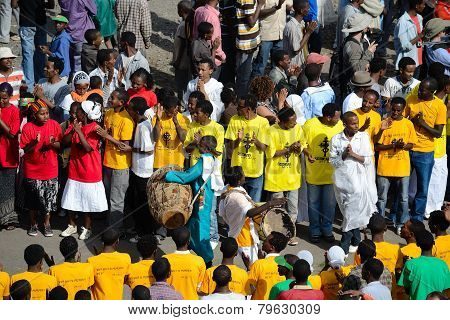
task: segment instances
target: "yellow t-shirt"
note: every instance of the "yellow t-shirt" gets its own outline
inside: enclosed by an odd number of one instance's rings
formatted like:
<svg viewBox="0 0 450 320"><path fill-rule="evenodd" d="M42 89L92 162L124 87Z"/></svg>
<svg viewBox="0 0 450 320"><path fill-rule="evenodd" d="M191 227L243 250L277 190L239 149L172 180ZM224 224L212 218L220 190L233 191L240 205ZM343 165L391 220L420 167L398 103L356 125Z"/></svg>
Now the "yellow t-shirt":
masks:
<svg viewBox="0 0 450 320"><path fill-rule="evenodd" d="M80 290L86 290L94 284L94 270L91 264L87 263L75 262L77 263L64 262L64 263L52 266L49 270L49 274L55 277L57 281L57 285L64 287L68 293L68 300L73 300L76 293Z"/></svg>
<svg viewBox="0 0 450 320"><path fill-rule="evenodd" d="M123 110L117 113L112 109L107 110L105 116L105 129L114 139L122 141L128 141L132 140L134 124L132 119L126 110ZM103 165L109 168L116 169L125 169L130 167L131 163L131 152L123 152L110 142L106 141L105 151Z"/></svg>
<svg viewBox="0 0 450 320"><path fill-rule="evenodd" d="M341 273L344 277L348 275L353 267L354 266L344 266L339 269L331 269L324 271L320 272L321 284L321 289L324 294L324 300L337 300L337 294L339 290L343 287L336 277L336 273Z"/></svg>
<svg viewBox="0 0 450 320"><path fill-rule="evenodd" d="M445 104L440 99L436 97L431 101L421 101L415 96L411 96L407 98L407 106L405 109L405 115L411 119L420 112L422 112L424 121L431 127L438 125L445 125L447 122L447 112ZM434 142L435 138L428 133L427 133L425 129L415 126L416 134L417 132L418 142L414 145L413 151L426 152L432 152L434 149Z"/></svg>
<svg viewBox="0 0 450 320"><path fill-rule="evenodd" d="M333 136L343 131L344 127L341 121L340 121L333 127L322 124L318 118L312 118L303 124L303 129L307 145L308 145L308 150L315 158L315 162L311 163L306 159L306 181L311 184L318 185L332 184L333 182L332 178L333 168L329 161L329 155L331 144L331 140Z"/></svg>
<svg viewBox="0 0 450 320"><path fill-rule="evenodd" d="M403 257L402 253L398 244L393 244L386 242L376 242L376 254L375 258L383 262L384 266L393 274L395 274L395 268L401 268L403 264ZM361 265L361 260L359 255L355 253L354 261L355 265Z"/></svg>
<svg viewBox="0 0 450 320"><path fill-rule="evenodd" d="M434 158L437 159L441 158L446 155L446 138L447 140L446 131L447 125L445 125L443 129L443 131L441 137L437 138L436 137L434 141L435 149L434 154Z"/></svg>
<svg viewBox="0 0 450 320"><path fill-rule="evenodd" d="M111 253L102 253L96 256L92 256L87 260L94 268L95 282L92 288L93 300L122 300L124 279L129 273L131 263L131 259L129 255L125 253L113 252Z"/></svg>
<svg viewBox="0 0 450 320"><path fill-rule="evenodd" d="M184 144L185 147L194 141L194 134L200 131L201 136L214 136L217 141L217 146L216 151L217 151L223 154L224 150L224 130L223 126L212 120L209 124L203 126L196 122L189 123L189 127ZM194 166L197 162L201 155L200 154L198 148L195 148L193 152L190 155L190 167ZM222 156L221 154L218 158L219 161L222 161Z"/></svg>
<svg viewBox="0 0 450 320"><path fill-rule="evenodd" d="M320 275L310 275L308 278L308 280L311 284L312 288L315 290L321 290L321 288L322 284Z"/></svg>
<svg viewBox="0 0 450 320"><path fill-rule="evenodd" d="M248 275L246 271L234 265L227 265L231 271L231 276L232 280L229 284L229 288L232 292L244 295L248 295L251 294L250 289L248 282ZM200 292L207 294L212 294L216 287L216 283L213 280L213 273L217 266L212 267L207 269L203 280L200 288Z"/></svg>
<svg viewBox="0 0 450 320"><path fill-rule="evenodd" d="M254 241L253 242L253 238L251 235L251 229L250 225L251 219L247 217L242 228L240 232L236 238L237 243L239 247L248 247L253 245Z"/></svg>
<svg viewBox="0 0 450 320"><path fill-rule="evenodd" d="M198 289L205 275L206 267L204 261L201 257L188 253L178 253L176 252L163 256L167 258L171 266L171 275L167 281L170 284L182 295L185 300L198 300Z"/></svg>
<svg viewBox="0 0 450 320"><path fill-rule="evenodd" d="M231 119L225 134L225 139L235 141L238 135L238 130L243 129L244 131L244 138L233 151L231 161L231 166L242 166L244 173L246 177L256 178L261 176L263 174L264 164L264 152L259 150L252 141L254 133L259 141L267 145L269 138L269 122L264 118L257 115L255 119L247 120L243 117L236 115L231 118Z"/></svg>
<svg viewBox="0 0 450 320"><path fill-rule="evenodd" d="M272 287L279 282L286 280L284 276L280 276L278 272L278 266L274 259L277 256L271 255L265 258L257 260L250 268L249 277L249 283L256 288L255 292L252 296L252 300L268 300L269 294Z"/></svg>
<svg viewBox="0 0 450 320"><path fill-rule="evenodd" d="M418 247L416 243L411 243L404 246L400 249L403 257L407 257L410 259L416 258L420 257L421 253L421 249Z"/></svg>
<svg viewBox="0 0 450 320"><path fill-rule="evenodd" d="M160 134L158 139L155 144L154 168L157 169L169 165L177 165L183 168L185 156L184 158L183 144L179 138L177 133L175 124L173 122L172 118L168 118L163 112L163 118L159 121L160 129ZM189 123L189 119L181 114L177 112L177 119L179 124L182 129L187 130ZM156 117L153 117L151 125L156 126Z"/></svg>
<svg viewBox="0 0 450 320"><path fill-rule="evenodd" d="M450 269L450 235L443 235L445 236L440 236L436 237L435 242L435 244L432 251L433 256L434 256L441 259L445 261L449 267Z"/></svg>
<svg viewBox="0 0 450 320"><path fill-rule="evenodd" d="M22 273L13 275L11 278L11 285L15 283L16 281L21 280L26 280L30 283L31 287L31 300L46 300L47 296L47 293L57 286L57 282L56 278L50 275L46 274L42 272L29 272L27 271Z"/></svg>
<svg viewBox="0 0 450 320"><path fill-rule="evenodd" d="M275 153L296 142L300 142L302 149L306 147L306 143L303 131L300 125L296 124L294 128L287 130L281 129L278 123L269 128L270 139L266 151L266 162L264 180L264 190L274 192L289 191L299 189L301 184L301 167L300 154L289 153L281 157L274 157Z"/></svg>
<svg viewBox="0 0 450 320"><path fill-rule="evenodd" d="M155 282L152 272L151 268L155 260L141 260L141 261L131 264L128 277L127 278L126 283L132 290L138 285L142 285L148 287Z"/></svg>
<svg viewBox="0 0 450 320"><path fill-rule="evenodd" d="M373 110L370 110L370 111L366 113L361 110L361 108L352 111L357 115L359 122L359 127L363 126L367 118L370 118L370 123L369 127L365 130L369 135L373 150L374 143L373 138L374 140L374 136L378 133L381 123L381 118L380 114Z"/></svg>
<svg viewBox="0 0 450 320"><path fill-rule="evenodd" d="M10 290L9 292L10 286L10 276L5 272L0 272L0 300L3 300L3 297L6 297L10 295Z"/></svg>
<svg viewBox="0 0 450 320"><path fill-rule="evenodd" d="M379 151L377 173L379 176L390 177L403 177L410 176L410 162L409 151L396 149L397 150L391 149L389 150ZM396 140L403 139L405 144L411 143L413 144L417 143L417 138L414 127L411 121L403 117L401 120L397 121L393 120L390 127L382 132L380 139L378 143L382 145L390 145L394 139Z"/></svg>

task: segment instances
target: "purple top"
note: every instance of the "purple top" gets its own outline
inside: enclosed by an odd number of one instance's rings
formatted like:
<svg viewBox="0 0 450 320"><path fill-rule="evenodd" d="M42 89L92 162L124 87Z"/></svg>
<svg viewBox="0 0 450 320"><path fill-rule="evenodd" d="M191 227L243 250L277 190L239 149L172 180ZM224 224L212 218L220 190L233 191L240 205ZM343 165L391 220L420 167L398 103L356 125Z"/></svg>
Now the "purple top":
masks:
<svg viewBox="0 0 450 320"><path fill-rule="evenodd" d="M69 21L68 27L66 29L69 33L74 41L75 42L85 42L84 35L85 31L89 29L94 29L95 26L92 20L91 16L95 16L97 12L97 8L94 0L59 0L59 4L61 8L63 15L67 17Z"/></svg>

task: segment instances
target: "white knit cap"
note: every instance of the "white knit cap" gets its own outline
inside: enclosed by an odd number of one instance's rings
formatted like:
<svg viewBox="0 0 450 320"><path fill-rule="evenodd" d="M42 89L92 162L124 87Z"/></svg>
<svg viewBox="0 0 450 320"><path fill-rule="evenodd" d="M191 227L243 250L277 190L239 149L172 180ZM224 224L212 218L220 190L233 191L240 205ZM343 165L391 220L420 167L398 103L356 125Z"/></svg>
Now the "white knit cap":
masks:
<svg viewBox="0 0 450 320"><path fill-rule="evenodd" d="M329 263L329 264L333 269L337 269L341 267L345 264L345 254L344 250L340 247L338 246L332 246L327 252L327 256Z"/></svg>

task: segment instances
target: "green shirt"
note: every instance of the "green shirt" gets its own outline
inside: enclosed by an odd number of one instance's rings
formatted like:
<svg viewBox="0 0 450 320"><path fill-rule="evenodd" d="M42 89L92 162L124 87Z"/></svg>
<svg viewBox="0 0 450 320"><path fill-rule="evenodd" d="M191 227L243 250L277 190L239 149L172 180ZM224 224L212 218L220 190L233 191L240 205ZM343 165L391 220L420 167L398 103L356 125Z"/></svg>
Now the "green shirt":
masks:
<svg viewBox="0 0 450 320"><path fill-rule="evenodd" d="M278 283L273 286L269 294L269 300L276 300L277 296L281 293L285 291L290 290L290 284L295 281L293 279L289 279ZM312 288L312 286L308 279L307 284L308 285Z"/></svg>
<svg viewBox="0 0 450 320"><path fill-rule="evenodd" d="M398 282L398 286L403 286L409 294L411 300L425 300L428 294L434 291L442 292L450 287L450 273L447 264L442 260L434 257L420 256L419 258L411 259L406 262L402 273Z"/></svg>

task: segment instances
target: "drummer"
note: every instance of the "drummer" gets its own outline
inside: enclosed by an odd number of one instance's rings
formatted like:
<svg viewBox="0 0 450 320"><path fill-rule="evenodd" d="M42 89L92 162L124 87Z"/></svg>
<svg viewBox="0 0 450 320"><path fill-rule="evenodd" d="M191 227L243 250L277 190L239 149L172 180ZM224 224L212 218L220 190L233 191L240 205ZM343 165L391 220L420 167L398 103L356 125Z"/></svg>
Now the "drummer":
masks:
<svg viewBox="0 0 450 320"><path fill-rule="evenodd" d="M243 261L248 269L258 258L258 250L259 238L255 230L253 223L252 218L274 207L281 206L286 203L286 198L276 198L260 206L256 206L254 202L242 186L245 181L245 176L242 167L238 166L233 166L225 175L227 184L227 191L220 196L219 209L219 214L229 226L228 237L236 238L239 247L239 251L242 255Z"/></svg>

